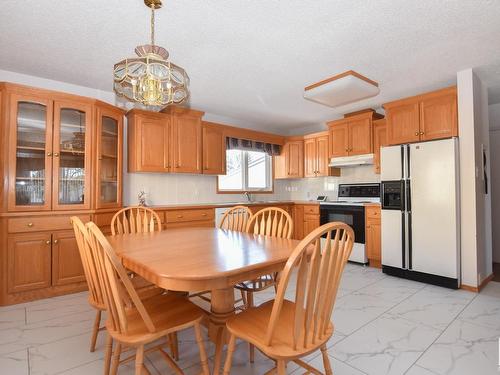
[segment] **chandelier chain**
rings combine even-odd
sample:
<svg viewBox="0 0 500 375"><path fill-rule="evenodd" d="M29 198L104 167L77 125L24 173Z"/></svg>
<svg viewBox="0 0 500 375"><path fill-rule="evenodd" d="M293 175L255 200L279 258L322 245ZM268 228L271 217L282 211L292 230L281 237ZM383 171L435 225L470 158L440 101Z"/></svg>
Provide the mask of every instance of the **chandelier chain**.
<svg viewBox="0 0 500 375"><path fill-rule="evenodd" d="M155 45L155 9L154 1L151 6L151 44L154 45Z"/></svg>

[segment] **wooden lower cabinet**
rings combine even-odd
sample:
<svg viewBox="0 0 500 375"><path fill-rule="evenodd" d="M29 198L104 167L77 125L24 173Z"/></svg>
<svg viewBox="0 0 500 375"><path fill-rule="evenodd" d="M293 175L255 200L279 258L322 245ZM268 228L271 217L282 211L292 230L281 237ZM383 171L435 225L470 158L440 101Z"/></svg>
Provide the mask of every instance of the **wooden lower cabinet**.
<svg viewBox="0 0 500 375"><path fill-rule="evenodd" d="M66 231L59 233L54 233L52 236L52 285L62 285L80 282L85 282L85 276L75 236L73 231Z"/></svg>
<svg viewBox="0 0 500 375"><path fill-rule="evenodd" d="M320 226L320 217L319 215L309 214L305 214L304 217L304 227L303 231L304 237L308 235L311 232L316 229Z"/></svg>
<svg viewBox="0 0 500 375"><path fill-rule="evenodd" d="M293 214L294 220L294 239L300 239L304 238L304 206L300 205L295 205L293 209L294 215Z"/></svg>
<svg viewBox="0 0 500 375"><path fill-rule="evenodd" d="M306 236L312 231L320 226L320 222L319 205L295 204L293 208L294 216L294 238L300 240Z"/></svg>
<svg viewBox="0 0 500 375"><path fill-rule="evenodd" d="M33 234L16 234L8 237L7 250L7 273L8 277L7 286L7 292L10 293L29 291L42 288L48 288L51 284L51 233L35 233Z"/></svg>
<svg viewBox="0 0 500 375"><path fill-rule="evenodd" d="M0 256L1 266L5 276L0 278L0 306L24 302L66 294L80 292L87 289L87 285L78 247L70 221L71 213L58 213L50 216L33 214L0 219ZM93 220L99 226L105 235L110 235L110 221L116 210L104 210L100 213L88 214L75 213L84 223Z"/></svg>
<svg viewBox="0 0 500 375"><path fill-rule="evenodd" d="M380 217L381 211L379 206L367 206L365 210L366 210L365 242L366 250L369 261L370 266L381 268L381 221Z"/></svg>

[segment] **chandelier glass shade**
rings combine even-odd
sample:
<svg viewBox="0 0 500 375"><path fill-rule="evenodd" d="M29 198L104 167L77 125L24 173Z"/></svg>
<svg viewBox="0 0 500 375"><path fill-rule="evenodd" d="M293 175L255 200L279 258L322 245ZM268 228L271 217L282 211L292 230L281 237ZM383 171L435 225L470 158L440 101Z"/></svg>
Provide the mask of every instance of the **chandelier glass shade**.
<svg viewBox="0 0 500 375"><path fill-rule="evenodd" d="M161 7L161 0L145 0L145 4L151 8L151 44L142 45L135 48L135 51L138 57L128 58L121 61L114 66L114 90L117 94L126 98L131 101L140 103L147 106L165 106L171 104L179 104L185 101L189 96L189 77L184 69L168 61L169 54L165 48L155 45L154 40L154 11Z"/></svg>

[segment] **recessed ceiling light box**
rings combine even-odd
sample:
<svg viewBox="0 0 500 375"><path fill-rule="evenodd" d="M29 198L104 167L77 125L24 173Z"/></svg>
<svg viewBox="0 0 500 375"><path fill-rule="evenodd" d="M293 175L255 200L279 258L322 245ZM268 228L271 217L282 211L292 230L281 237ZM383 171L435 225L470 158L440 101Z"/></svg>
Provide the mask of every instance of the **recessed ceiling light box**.
<svg viewBox="0 0 500 375"><path fill-rule="evenodd" d="M336 107L358 101L378 95L380 91L377 83L354 71L350 70L319 82L305 87L304 92L304 98L308 100L322 104L331 107Z"/></svg>

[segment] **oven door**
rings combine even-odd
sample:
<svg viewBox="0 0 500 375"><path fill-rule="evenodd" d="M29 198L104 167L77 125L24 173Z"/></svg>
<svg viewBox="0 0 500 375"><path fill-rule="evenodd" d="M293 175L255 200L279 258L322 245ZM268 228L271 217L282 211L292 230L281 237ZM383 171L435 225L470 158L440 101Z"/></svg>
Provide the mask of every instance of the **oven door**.
<svg viewBox="0 0 500 375"><path fill-rule="evenodd" d="M335 205L320 205L320 224L322 225L331 222L339 221L347 224L352 227L355 235L355 242L363 244L365 243L365 210L363 206ZM322 236L326 238L326 235Z"/></svg>

